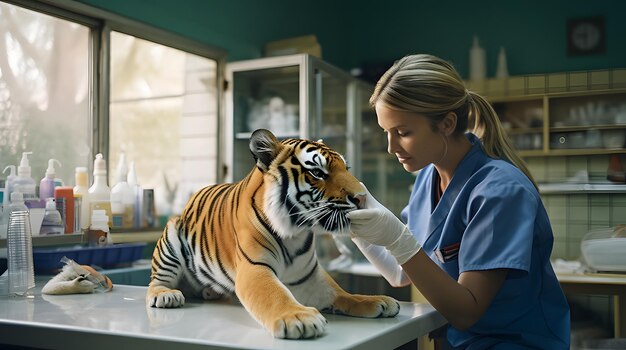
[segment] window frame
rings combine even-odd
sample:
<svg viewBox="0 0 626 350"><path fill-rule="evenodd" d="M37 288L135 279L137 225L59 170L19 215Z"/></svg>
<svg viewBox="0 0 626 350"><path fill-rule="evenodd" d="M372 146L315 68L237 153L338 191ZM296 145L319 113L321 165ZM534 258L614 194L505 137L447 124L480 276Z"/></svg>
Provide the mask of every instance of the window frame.
<svg viewBox="0 0 626 350"><path fill-rule="evenodd" d="M111 12L74 1L66 0L0 0L7 3L90 27L90 38L89 53L90 97L89 103L92 116L88 122L91 133L91 151L90 158L100 152L104 154L110 169L109 154L110 55L110 32L115 31L210 59L216 61L217 79L217 100L218 130L221 130L221 125L224 106L224 78L226 62L226 51L220 48L185 37ZM217 152L217 174L213 174L219 182L223 177L219 170L222 163L221 152ZM222 133L217 133L217 144L222 145ZM87 164L88 169L92 170L93 164Z"/></svg>

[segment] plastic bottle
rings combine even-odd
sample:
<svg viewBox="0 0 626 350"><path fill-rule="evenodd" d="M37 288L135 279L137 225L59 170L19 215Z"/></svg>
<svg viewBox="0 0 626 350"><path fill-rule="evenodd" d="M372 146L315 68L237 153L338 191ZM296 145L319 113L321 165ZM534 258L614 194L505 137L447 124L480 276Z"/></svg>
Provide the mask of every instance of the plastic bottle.
<svg viewBox="0 0 626 350"><path fill-rule="evenodd" d="M91 218L91 224L87 233L87 238L89 245L95 246L104 245L108 244L110 242L109 233L109 218L104 210L98 209L93 210Z"/></svg>
<svg viewBox="0 0 626 350"><path fill-rule="evenodd" d="M25 204L29 208L40 208L44 206L39 202L39 198L36 194L36 184L35 180L31 176L31 169L27 155L32 154L32 152L23 152L20 164L17 170L17 176L14 181L14 191L19 190L22 194Z"/></svg>
<svg viewBox="0 0 626 350"><path fill-rule="evenodd" d="M14 183L16 176L16 167L13 165L9 165L4 168L3 173L6 173L7 168L11 171L7 177L5 184L5 191L2 204L4 208L8 208L10 203L10 198L11 194L14 190Z"/></svg>
<svg viewBox="0 0 626 350"><path fill-rule="evenodd" d="M99 153L95 156L93 173L94 177L94 184L89 188L90 214L95 210L104 210L109 220L108 225L110 228L111 224L111 191L107 183L107 179L106 162L103 158L103 154Z"/></svg>
<svg viewBox="0 0 626 350"><path fill-rule="evenodd" d="M142 224L142 211L143 191L142 187L139 185L136 173L134 161L130 162L130 166L127 178L127 182L131 189L133 194L134 199L133 222L133 227L140 228Z"/></svg>
<svg viewBox="0 0 626 350"><path fill-rule="evenodd" d="M25 203L21 192L15 190L11 195L11 201L9 219L9 225L7 231L7 264L9 288L8 289L9 294L24 295L31 288L35 287L33 258L32 247L32 234L31 230L29 210Z"/></svg>
<svg viewBox="0 0 626 350"><path fill-rule="evenodd" d="M470 49L470 73L469 77L471 81L480 81L486 79L486 64L485 51L480 45L478 37L474 35L473 40L473 45Z"/></svg>
<svg viewBox="0 0 626 350"><path fill-rule="evenodd" d="M86 167L75 167L75 185L73 189L74 199L79 213L75 213L75 217L79 218L79 224L76 229L77 231L89 229L90 223L90 219L91 215L90 210L90 204L88 190L88 175Z"/></svg>
<svg viewBox="0 0 626 350"><path fill-rule="evenodd" d="M113 228L128 228L133 227L134 219L134 192L128 184L127 179L128 168L127 168L124 154L122 153L118 164L116 176L116 183L111 190L111 199L112 225Z"/></svg>
<svg viewBox="0 0 626 350"><path fill-rule="evenodd" d="M52 158L48 160L48 166L44 177L41 179L39 189L39 196L42 201L47 201L48 198L54 198L54 188L56 187L55 182L56 171L54 165L55 161L59 166L62 166L58 160Z"/></svg>
<svg viewBox="0 0 626 350"><path fill-rule="evenodd" d="M64 234L65 230L65 226L61 216L58 210L57 210L55 198L47 198L46 203L45 212L40 232L40 235L57 234Z"/></svg>

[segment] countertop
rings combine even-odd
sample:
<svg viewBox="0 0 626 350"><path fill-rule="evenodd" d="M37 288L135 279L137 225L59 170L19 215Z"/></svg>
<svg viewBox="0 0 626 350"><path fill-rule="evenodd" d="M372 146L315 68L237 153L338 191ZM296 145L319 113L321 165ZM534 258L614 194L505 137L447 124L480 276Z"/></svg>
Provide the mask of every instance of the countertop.
<svg viewBox="0 0 626 350"><path fill-rule="evenodd" d="M289 340L275 339L254 320L241 305L231 302L217 301L188 300L184 307L176 309L146 308L144 299L147 287L116 285L112 292L80 295L42 295L40 291L45 282L38 281L37 286L25 297L0 296L0 343L33 347L41 347L59 349L132 349L136 350L145 349L280 349L390 349L400 346L445 324L445 319L428 304L401 302L401 313L395 318L368 319L326 314L328 324L325 336L308 340Z"/></svg>

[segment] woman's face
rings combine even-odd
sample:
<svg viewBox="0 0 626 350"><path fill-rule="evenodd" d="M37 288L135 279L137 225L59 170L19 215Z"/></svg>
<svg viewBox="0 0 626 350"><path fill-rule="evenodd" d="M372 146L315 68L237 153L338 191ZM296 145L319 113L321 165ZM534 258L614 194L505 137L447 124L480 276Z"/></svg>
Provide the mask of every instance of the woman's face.
<svg viewBox="0 0 626 350"><path fill-rule="evenodd" d="M443 135L437 131L433 131L427 118L420 114L394 110L379 101L375 106L379 126L382 128L387 135L388 143L388 152L395 155L406 171L413 172L417 171L432 163L438 163L447 153L445 141Z"/></svg>

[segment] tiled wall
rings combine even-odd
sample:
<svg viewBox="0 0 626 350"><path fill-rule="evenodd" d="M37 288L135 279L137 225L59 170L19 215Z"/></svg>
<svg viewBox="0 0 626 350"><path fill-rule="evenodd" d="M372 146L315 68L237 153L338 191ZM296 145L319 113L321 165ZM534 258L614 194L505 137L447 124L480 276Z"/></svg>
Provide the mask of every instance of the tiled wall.
<svg viewBox="0 0 626 350"><path fill-rule="evenodd" d="M626 223L626 193L543 193L542 197L552 225L555 241L552 257L570 260L578 259L580 255L580 243L584 235L594 229L613 226ZM590 183L607 182L607 172L609 161L609 155L593 155L591 156L544 157L530 158L526 160L531 172L539 184L546 183L553 183L576 182L575 178L583 172L587 172Z"/></svg>
<svg viewBox="0 0 626 350"><path fill-rule="evenodd" d="M542 193L542 197L552 225L554 236L554 243L552 259L578 260L580 256L580 243L585 234L594 229L613 226L626 223L626 193L577 193ZM609 155L594 155L590 156L544 157L530 158L526 160L531 172L539 184L546 183L561 183L572 181L583 172L588 173L589 183L607 182L607 171L609 163ZM587 324L591 321L597 327L601 327L606 330L606 334L610 336L612 329L612 301L607 295L569 295L568 300L572 306L573 324ZM624 157L620 157L622 164L626 164Z"/></svg>

